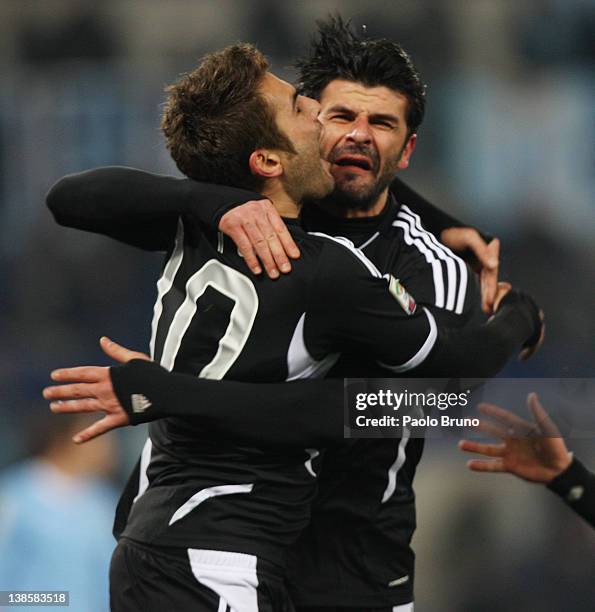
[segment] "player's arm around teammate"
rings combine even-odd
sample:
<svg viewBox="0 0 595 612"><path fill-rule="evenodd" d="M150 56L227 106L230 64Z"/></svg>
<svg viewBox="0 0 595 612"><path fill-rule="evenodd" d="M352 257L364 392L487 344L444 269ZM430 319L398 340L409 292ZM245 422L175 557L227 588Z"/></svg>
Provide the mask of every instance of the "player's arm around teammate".
<svg viewBox="0 0 595 612"><path fill-rule="evenodd" d="M48 192L46 202L56 221L61 225L102 234L146 250L167 250L175 234L177 219L180 214L194 214L205 224L218 228L235 242L252 272L260 275L263 267L272 279L291 270L290 260L299 258L300 253L285 224L272 203L259 194L237 188L154 174L137 169L113 166L95 169L62 177ZM468 227L431 204L399 179L395 179L391 188L396 196L406 202L421 215L430 231L439 236L445 245L457 252L471 254L471 260L481 277L483 308L491 311L497 285L499 258L499 241L483 235L475 228Z"/></svg>
<svg viewBox="0 0 595 612"><path fill-rule="evenodd" d="M51 408L55 413L104 412L106 416L75 436L75 442L83 442L117 427L145 422L168 416L199 417L216 432L268 444L303 444L323 443L343 436L343 413L342 380L315 380L273 384L259 384L208 380L182 374L171 373L151 362L146 354L128 350L106 338L101 338L101 346L108 356L125 365L116 369L94 366L60 369L52 373L53 381L61 384L44 389L44 397L51 401ZM417 329L421 347L407 363L414 368L428 358L431 368L440 367L439 363L450 364L451 358L466 359L470 368L477 357L474 347L480 348L486 344L499 350L482 350L484 367L498 370L525 337L529 341L531 350L540 340L541 322L530 313L537 312L531 301L519 294L512 294L511 299L518 301L503 305L503 309L487 324L478 329L452 331L448 340L438 343L430 321L430 330L425 341L424 315L420 313L415 328L407 317L401 321L404 330ZM393 336L389 333L391 316L389 311L375 313L369 319L363 318L362 338L372 338L385 334L387 355L392 356ZM149 409L138 410L133 399L137 394L151 399ZM253 406L249 412L245 410L245 397L251 397ZM365 301L360 306L364 312L367 308ZM373 324L377 326L377 333L372 333ZM278 410L279 405L286 407L283 411ZM345 330L350 331L352 327L345 325Z"/></svg>

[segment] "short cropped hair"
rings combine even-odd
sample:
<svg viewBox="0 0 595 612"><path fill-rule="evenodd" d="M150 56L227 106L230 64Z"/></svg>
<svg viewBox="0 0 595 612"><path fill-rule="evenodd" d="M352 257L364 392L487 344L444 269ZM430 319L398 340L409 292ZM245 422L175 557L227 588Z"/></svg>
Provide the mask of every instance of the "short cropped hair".
<svg viewBox="0 0 595 612"><path fill-rule="evenodd" d="M317 31L311 42L309 55L297 60L296 65L299 72L299 91L304 95L319 99L325 87L333 80L340 79L360 83L369 87L384 86L405 96L408 100L406 117L409 134L416 133L423 119L425 111L425 86L410 57L399 44L385 39L363 39L357 36L349 22L344 22L340 16L333 16L324 21L317 21Z"/></svg>
<svg viewBox="0 0 595 612"><path fill-rule="evenodd" d="M193 179L257 190L262 186L262 180L250 172L248 160L252 152L260 147L295 152L291 141L277 126L274 110L258 90L259 86L268 69L268 62L262 53L250 44L240 43L205 56L197 68L166 89L168 95L162 118L161 127L166 138L168 150L182 173Z"/></svg>

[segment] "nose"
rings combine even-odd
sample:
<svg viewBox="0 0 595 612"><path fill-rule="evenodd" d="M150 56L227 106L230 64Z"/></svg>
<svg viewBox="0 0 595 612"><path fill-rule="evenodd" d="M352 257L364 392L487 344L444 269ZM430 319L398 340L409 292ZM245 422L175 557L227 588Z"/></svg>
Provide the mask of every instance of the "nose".
<svg viewBox="0 0 595 612"><path fill-rule="evenodd" d="M363 116L359 116L352 124L350 130L345 137L348 141L360 143L370 143L372 139L369 124L367 118Z"/></svg>

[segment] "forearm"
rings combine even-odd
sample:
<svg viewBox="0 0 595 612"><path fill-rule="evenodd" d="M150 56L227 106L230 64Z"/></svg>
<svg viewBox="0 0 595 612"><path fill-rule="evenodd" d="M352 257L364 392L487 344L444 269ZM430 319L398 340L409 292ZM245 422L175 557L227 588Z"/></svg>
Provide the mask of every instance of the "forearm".
<svg viewBox="0 0 595 612"><path fill-rule="evenodd" d="M215 381L188 375L169 372L153 362L134 360L123 366L110 368L115 393L134 424L171 416L195 418L215 435L243 439L252 443L269 444L315 445L343 438L343 380L311 380L286 383L255 384L223 380ZM132 396L142 394L152 405L143 412L134 412Z"/></svg>
<svg viewBox="0 0 595 612"><path fill-rule="evenodd" d="M427 359L416 371L416 375L451 377L490 378L498 374L511 357L515 356L526 343L532 344L536 342L540 328L539 311L530 298L516 292L506 297L498 311L487 323L480 326L470 326L459 329L440 329L434 349Z"/></svg>
<svg viewBox="0 0 595 612"><path fill-rule="evenodd" d="M251 192L225 186L196 182L191 180L153 174L136 169L120 167L105 167L66 176L56 183L47 195L46 202L59 224L87 231L104 234L132 245L154 250L167 249L175 232L178 215L191 213L206 225L215 226L214 219L234 205L260 196Z"/></svg>
<svg viewBox="0 0 595 612"><path fill-rule="evenodd" d="M574 458L572 462L568 468L548 484L548 488L561 497L568 506L569 506L592 526L595 527L595 474L586 469L580 461Z"/></svg>

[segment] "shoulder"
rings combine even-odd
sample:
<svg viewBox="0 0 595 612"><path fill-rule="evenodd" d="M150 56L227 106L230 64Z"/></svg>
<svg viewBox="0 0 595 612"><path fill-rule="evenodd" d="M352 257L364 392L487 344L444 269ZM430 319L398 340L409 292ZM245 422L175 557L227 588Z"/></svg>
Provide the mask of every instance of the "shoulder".
<svg viewBox="0 0 595 612"><path fill-rule="evenodd" d="M382 277L381 273L373 262L358 248L347 238L340 236L333 236L319 232L308 232L308 236L312 241L316 241L324 257L325 268L335 268L342 276L346 273L351 274L358 271L368 276L377 277Z"/></svg>
<svg viewBox="0 0 595 612"><path fill-rule="evenodd" d="M458 315L476 310L480 305L480 300L477 283L473 273L464 260L440 242L434 234L425 228L422 217L407 206L402 204L393 221L390 229L396 232L395 238L401 241L403 245L400 255L399 268L406 285L415 286L420 302L426 305L446 310Z"/></svg>

